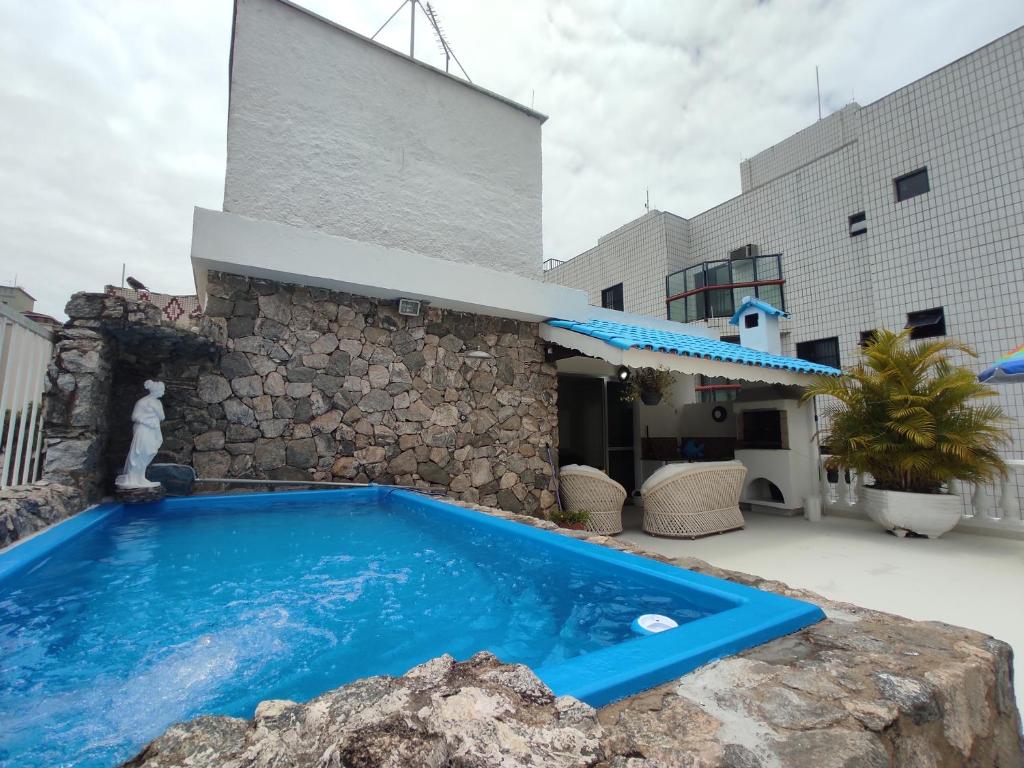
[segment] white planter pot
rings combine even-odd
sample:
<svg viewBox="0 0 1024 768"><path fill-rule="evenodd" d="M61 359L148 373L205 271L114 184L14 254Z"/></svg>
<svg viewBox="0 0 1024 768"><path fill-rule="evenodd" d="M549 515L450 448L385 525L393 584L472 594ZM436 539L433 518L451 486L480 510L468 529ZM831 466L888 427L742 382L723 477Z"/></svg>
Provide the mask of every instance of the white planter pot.
<svg viewBox="0 0 1024 768"><path fill-rule="evenodd" d="M934 539L953 529L961 519L962 505L960 497L952 494L926 494L879 490L865 486L862 491L866 509L872 520L899 536L905 536L909 531Z"/></svg>

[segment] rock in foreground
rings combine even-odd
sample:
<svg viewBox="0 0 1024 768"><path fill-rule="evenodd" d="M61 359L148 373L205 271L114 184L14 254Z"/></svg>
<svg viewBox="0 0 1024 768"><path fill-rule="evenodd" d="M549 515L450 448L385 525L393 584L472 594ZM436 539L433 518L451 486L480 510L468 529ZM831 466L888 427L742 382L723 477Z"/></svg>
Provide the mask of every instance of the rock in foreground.
<svg viewBox="0 0 1024 768"><path fill-rule="evenodd" d="M362 679L303 704L287 701L265 701L258 706L252 721L226 717L204 717L172 727L125 765L140 768L267 768L285 766L296 768L389 768L457 766L461 768L595 766L601 759L599 727L594 709L569 697L556 698L525 665L503 665L490 654L482 653L461 664L446 655L414 668L402 678L376 677Z"/></svg>

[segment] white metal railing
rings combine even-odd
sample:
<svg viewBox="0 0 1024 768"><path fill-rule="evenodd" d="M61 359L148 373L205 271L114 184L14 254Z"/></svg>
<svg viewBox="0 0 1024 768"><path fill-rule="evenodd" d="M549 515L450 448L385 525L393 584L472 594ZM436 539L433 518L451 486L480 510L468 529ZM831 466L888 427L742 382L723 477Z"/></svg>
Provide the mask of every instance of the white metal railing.
<svg viewBox="0 0 1024 768"><path fill-rule="evenodd" d="M42 443L41 404L46 371L52 352L53 344L51 331L4 305L0 305L0 489L32 482L39 478Z"/></svg>
<svg viewBox="0 0 1024 768"><path fill-rule="evenodd" d="M961 526L965 528L985 529L989 531L1024 534L1024 460L1007 460L1008 476L993 483L975 485L957 482L954 490L962 500ZM861 490L865 479L855 473L833 472L830 483L829 473L824 469L824 463L830 457L822 455L821 475L823 507L834 512L854 512L866 515Z"/></svg>

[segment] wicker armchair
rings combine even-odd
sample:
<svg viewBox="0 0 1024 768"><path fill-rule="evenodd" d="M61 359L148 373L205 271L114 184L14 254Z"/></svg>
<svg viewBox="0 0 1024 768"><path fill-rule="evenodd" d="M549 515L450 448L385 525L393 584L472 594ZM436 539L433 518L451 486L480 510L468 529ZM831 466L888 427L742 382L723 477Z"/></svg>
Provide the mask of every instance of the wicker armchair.
<svg viewBox="0 0 1024 768"><path fill-rule="evenodd" d="M585 528L591 532L607 535L617 534L623 530L621 510L626 497L626 491L622 486L599 470L592 467L579 465L567 465L560 470L559 484L563 506L568 511L577 511L586 510L590 516Z"/></svg>
<svg viewBox="0 0 1024 768"><path fill-rule="evenodd" d="M669 465L655 472L644 484L641 490L644 508L643 529L651 535L680 538L695 538L742 528L745 522L738 505L747 469L738 461Z"/></svg>

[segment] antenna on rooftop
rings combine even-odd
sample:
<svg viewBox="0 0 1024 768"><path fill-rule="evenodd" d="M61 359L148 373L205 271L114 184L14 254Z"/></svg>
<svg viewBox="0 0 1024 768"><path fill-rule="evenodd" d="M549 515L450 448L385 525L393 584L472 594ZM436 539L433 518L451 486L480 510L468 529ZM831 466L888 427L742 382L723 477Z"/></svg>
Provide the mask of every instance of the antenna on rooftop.
<svg viewBox="0 0 1024 768"><path fill-rule="evenodd" d="M817 95L818 115L819 122L822 118L820 86L819 69L818 65L815 66L816 80Z"/></svg>
<svg viewBox="0 0 1024 768"><path fill-rule="evenodd" d="M646 196L645 209L648 213L650 210L649 191L649 187L646 191Z"/></svg>
<svg viewBox="0 0 1024 768"><path fill-rule="evenodd" d="M420 0L402 0L401 4L371 37L372 41L390 23L407 4L410 6L410 33L409 56L414 58L416 9L418 5L430 23L436 37L442 53L445 57L445 73L449 72L450 61L454 60L467 81L472 83L472 81L459 61L445 35L442 29L438 15L429 2L424 3Z"/></svg>

